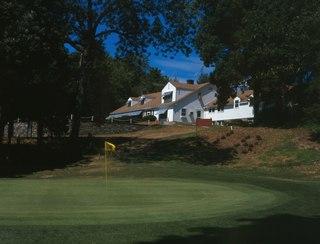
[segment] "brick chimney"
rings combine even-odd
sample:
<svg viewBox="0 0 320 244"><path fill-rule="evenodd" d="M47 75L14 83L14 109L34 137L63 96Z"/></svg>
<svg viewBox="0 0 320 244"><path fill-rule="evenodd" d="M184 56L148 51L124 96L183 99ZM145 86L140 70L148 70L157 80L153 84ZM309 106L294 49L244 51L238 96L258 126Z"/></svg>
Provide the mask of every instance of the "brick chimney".
<svg viewBox="0 0 320 244"><path fill-rule="evenodd" d="M193 85L194 84L194 80L190 79L188 81L187 79L187 84L192 84Z"/></svg>

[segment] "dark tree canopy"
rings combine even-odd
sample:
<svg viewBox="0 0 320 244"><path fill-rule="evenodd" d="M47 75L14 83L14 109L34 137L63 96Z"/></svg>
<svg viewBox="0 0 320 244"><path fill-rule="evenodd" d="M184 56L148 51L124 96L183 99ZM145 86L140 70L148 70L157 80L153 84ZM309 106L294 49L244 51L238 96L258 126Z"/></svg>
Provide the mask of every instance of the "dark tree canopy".
<svg viewBox="0 0 320 244"><path fill-rule="evenodd" d="M159 70L150 68L147 61L148 47L153 46L159 53L176 52L181 51L187 55L191 50L192 39L195 32L197 15L194 7L196 1L145 1L67 0L48 1L44 0L3 0L0 5L0 125L2 134L4 124L18 117L37 120L41 127L46 123L51 127L55 124L54 119L67 114L73 113L74 120L71 136L78 137L80 122L80 116L94 113L102 122L107 112L120 102L119 94L123 95L128 91L129 95L154 91L168 79L162 76ZM114 60L106 53L105 48L109 45L115 45L117 49L117 55ZM64 44L69 44L77 51L72 54L68 53ZM111 35L118 38L118 43L109 42Z"/></svg>
<svg viewBox="0 0 320 244"><path fill-rule="evenodd" d="M259 100L275 103L280 110L285 109L284 98L292 87L300 83L308 82L318 76L318 69L315 62L319 56L320 44L320 17L320 2L316 0L306 1L292 0L278 1L269 0L265 1L259 0L215 0L213 1L203 1L203 11L204 15L201 24L196 43L202 58L207 65L215 64L214 81L218 86L220 91L220 100L222 104L234 89L243 83L248 84L255 92L255 111L257 116Z"/></svg>
<svg viewBox="0 0 320 244"><path fill-rule="evenodd" d="M13 0L3 0L0 5L0 108L1 132L5 123L18 117L27 118L43 122L54 115L63 114L67 111L63 111L67 106L64 94L65 83L68 79L68 69L67 54L64 47L64 43L66 32L64 5L64 1L54 1L36 0L34 1L22 0L17 1Z"/></svg>
<svg viewBox="0 0 320 244"><path fill-rule="evenodd" d="M197 15L194 7L196 1L175 1L171 0L159 1L140 0L136 1L126 0L117 1L89 0L69 0L67 20L69 24L69 33L67 41L72 47L80 53L79 77L78 82L76 104L76 108L74 112L74 120L71 136L77 137L80 125L80 117L84 112L84 104L91 91L97 87L93 82L94 66L98 59L103 59L104 55L103 49L109 45L109 41L110 35L115 35L118 39L116 45L118 57L125 57L129 54L138 57L142 57L148 52L147 48L152 46L161 53L176 52L181 51L186 54L190 53L194 34L196 27L196 19Z"/></svg>
<svg viewBox="0 0 320 244"><path fill-rule="evenodd" d="M144 0L134 1L128 0L118 1L84 0L69 0L69 10L70 36L69 43L77 50L82 53L88 46L93 45L98 46L105 45L109 45L108 40L111 34L119 36L116 45L120 54L125 54L128 52L138 54L144 54L148 52L147 49L150 45L155 47L160 52L174 52L182 51L187 55L191 50L191 43L194 33L196 13L193 9L194 1L174 1L170 0L160 1L152 1Z"/></svg>

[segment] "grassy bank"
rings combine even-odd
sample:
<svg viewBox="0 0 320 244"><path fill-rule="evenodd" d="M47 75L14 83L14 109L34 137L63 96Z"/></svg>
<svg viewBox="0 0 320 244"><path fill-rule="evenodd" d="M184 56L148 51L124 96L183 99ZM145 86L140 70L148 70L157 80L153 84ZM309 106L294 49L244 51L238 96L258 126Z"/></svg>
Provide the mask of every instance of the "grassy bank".
<svg viewBox="0 0 320 244"><path fill-rule="evenodd" d="M277 175L244 169L231 169L182 163L178 161L155 163L128 164L117 161L110 161L108 189L106 193L103 166L103 160L96 159L88 165L79 165L71 168L40 172L22 179L0 179L1 188L0 215L0 235L3 243L89 243L138 243L142 242L159 243L177 242L186 243L205 243L209 242L228 243L275 243L286 242L295 243L319 241L317 233L320 222L319 215L320 185L319 181Z"/></svg>
<svg viewBox="0 0 320 244"><path fill-rule="evenodd" d="M162 136L155 138L146 137L140 132L139 136L119 137L114 136L107 139L117 144L117 152L109 159L108 166L107 189L103 157L98 155L87 156L59 167L38 168L34 171L20 171L26 173L17 178L0 178L0 231L1 243L205 243L319 243L318 231L320 224L320 182L317 177L319 154L317 142L309 139L303 131L243 128L236 128L232 134L229 128L206 129L200 131L197 135L188 128L188 134L163 137L163 128L158 128L151 132Z"/></svg>

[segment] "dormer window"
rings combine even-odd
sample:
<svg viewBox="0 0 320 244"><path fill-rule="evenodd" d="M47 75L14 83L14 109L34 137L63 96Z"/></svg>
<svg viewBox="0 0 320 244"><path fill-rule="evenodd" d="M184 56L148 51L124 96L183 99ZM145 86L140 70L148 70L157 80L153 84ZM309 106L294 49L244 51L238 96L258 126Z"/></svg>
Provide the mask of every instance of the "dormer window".
<svg viewBox="0 0 320 244"><path fill-rule="evenodd" d="M171 91L163 93L163 102L165 103L172 102L173 93L174 92Z"/></svg>
<svg viewBox="0 0 320 244"><path fill-rule="evenodd" d="M132 99L130 97L127 102L127 106L130 107L132 106Z"/></svg>
<svg viewBox="0 0 320 244"><path fill-rule="evenodd" d="M142 106L145 102L145 98L146 100L145 96L141 96L140 98L140 102Z"/></svg>
<svg viewBox="0 0 320 244"><path fill-rule="evenodd" d="M239 108L240 102L240 100L237 96L234 100L234 108Z"/></svg>

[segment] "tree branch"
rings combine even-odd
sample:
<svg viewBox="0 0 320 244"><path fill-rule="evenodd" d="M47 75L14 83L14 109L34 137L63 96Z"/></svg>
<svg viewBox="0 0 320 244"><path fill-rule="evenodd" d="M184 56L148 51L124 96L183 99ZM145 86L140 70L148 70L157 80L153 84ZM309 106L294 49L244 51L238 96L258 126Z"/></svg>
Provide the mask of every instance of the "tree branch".
<svg viewBox="0 0 320 244"><path fill-rule="evenodd" d="M82 52L83 51L82 44L80 42L71 40L69 37L67 37L65 42L71 46L79 52Z"/></svg>
<svg viewBox="0 0 320 244"><path fill-rule="evenodd" d="M126 34L116 29L112 29L104 31L103 31L99 33L98 32L95 36L96 38L100 37L104 35L108 35L113 33L123 36L127 36Z"/></svg>

